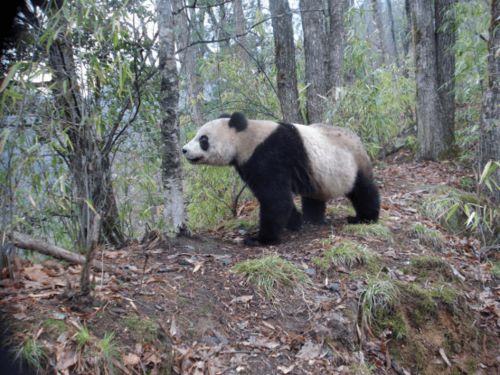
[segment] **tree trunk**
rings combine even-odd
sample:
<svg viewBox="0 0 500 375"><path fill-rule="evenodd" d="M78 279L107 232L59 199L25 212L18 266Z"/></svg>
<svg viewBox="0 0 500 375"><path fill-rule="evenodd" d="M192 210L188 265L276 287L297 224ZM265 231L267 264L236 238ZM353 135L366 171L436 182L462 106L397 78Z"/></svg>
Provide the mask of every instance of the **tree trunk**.
<svg viewBox="0 0 500 375"><path fill-rule="evenodd" d="M435 7L436 48L437 70L437 78L438 92L441 108L440 107L441 120L444 130L445 143L451 145L453 142L454 136L455 93L454 89L455 59L454 46L456 38L454 20L455 22L454 7L456 0L435 0Z"/></svg>
<svg viewBox="0 0 500 375"><path fill-rule="evenodd" d="M406 26L404 31L403 44L403 48L404 56L407 57L410 51L411 39L411 9L410 0L405 0L404 3L404 10L406 22Z"/></svg>
<svg viewBox="0 0 500 375"><path fill-rule="evenodd" d="M387 8L387 12L389 21L390 39L389 47L391 55L393 58L395 62L398 67L400 66L400 60L397 45L396 35L395 31L394 18L392 8L392 4L391 0L386 0Z"/></svg>
<svg viewBox="0 0 500 375"><path fill-rule="evenodd" d="M488 77L487 88L483 97L482 113L480 125L479 167L481 172L489 161L500 161L500 67L500 0L492 0L491 9L491 18L489 30L488 53ZM494 188L492 192L485 190L496 204L500 204L500 190ZM497 186L500 186L500 169L497 169L495 173L490 177Z"/></svg>
<svg viewBox="0 0 500 375"><path fill-rule="evenodd" d="M303 121L299 108L295 53L295 48L293 32L292 15L289 7L288 0L270 0L270 11L272 18L272 22L275 50L275 61L277 72L277 86L283 121L298 123L302 123Z"/></svg>
<svg viewBox="0 0 500 375"><path fill-rule="evenodd" d="M232 4L233 6L233 18L234 28L233 26L234 39L237 45L237 50L239 55L242 62L247 63L248 61L248 55L247 51L248 47L247 38L245 34L246 30L246 25L242 2L242 0L233 0Z"/></svg>
<svg viewBox="0 0 500 375"><path fill-rule="evenodd" d="M111 164L108 153L104 153L101 149L101 141L95 131L95 126L87 121L82 114L84 110L76 73L74 60L73 47L66 36L62 34L50 45L49 54L49 64L53 71L55 83L52 88L57 106L62 116L62 121L71 144L64 152L64 157L72 175L79 210L80 232L77 245L80 251L87 252L95 235L92 231L92 224L96 215L101 217L100 225L95 228L100 232L100 237L115 246L121 246L125 240L119 226L117 206L112 186L111 171Z"/></svg>
<svg viewBox="0 0 500 375"><path fill-rule="evenodd" d="M325 8L322 0L300 0L300 7L304 41L305 69L305 79L307 87L306 91L307 103L307 119L308 123L313 123L322 122L326 106L326 99L328 88L327 73L328 69L327 60L327 52L325 40L325 33L324 16Z"/></svg>
<svg viewBox="0 0 500 375"><path fill-rule="evenodd" d="M384 64L387 64L389 61L388 57L389 55L388 49L385 37L385 29L379 2L378 0L371 0L372 10L379 39L380 50L382 55L382 60Z"/></svg>
<svg viewBox="0 0 500 375"><path fill-rule="evenodd" d="M344 57L345 33L344 19L348 6L348 0L328 0L329 24L328 42L329 58L329 67L328 71L329 75L329 85L328 89L334 102L337 98L337 89L341 87L342 83L342 73Z"/></svg>
<svg viewBox="0 0 500 375"><path fill-rule="evenodd" d="M437 76L436 60L436 47L433 6L432 1L424 0L415 0L413 3L412 16L412 25L414 41L416 74L417 102L417 130L419 145L419 158L426 159L436 160L443 156L448 147L446 142L445 131L440 113Z"/></svg>
<svg viewBox="0 0 500 375"><path fill-rule="evenodd" d="M160 123L162 143L162 180L165 197L165 208L164 213L168 235L178 235L186 229L186 218L183 198L181 162L180 157L180 133L177 120L177 109L179 97L178 86L178 77L175 58L175 38L171 0L157 0L157 6L159 41L159 47L158 51L160 79L160 103L162 112Z"/></svg>
<svg viewBox="0 0 500 375"><path fill-rule="evenodd" d="M193 42L195 31L192 29L200 26L204 20L205 9L200 9L200 14L198 18L194 9L183 9L183 1L179 0L175 0L174 4L177 11L176 19L178 27L176 29L176 38L178 42L178 49L182 50L180 55L181 69L181 74L185 79L187 83L187 91L189 102L191 119L198 127L202 126L204 122L201 99L203 88L201 83L202 79L198 71L197 62L201 60L202 56L202 51L200 45L188 46Z"/></svg>

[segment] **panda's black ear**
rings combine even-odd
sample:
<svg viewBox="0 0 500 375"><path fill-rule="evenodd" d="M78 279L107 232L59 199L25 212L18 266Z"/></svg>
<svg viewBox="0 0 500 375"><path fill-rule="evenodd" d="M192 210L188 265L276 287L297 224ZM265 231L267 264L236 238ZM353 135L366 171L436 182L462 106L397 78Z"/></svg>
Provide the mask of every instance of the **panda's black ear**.
<svg viewBox="0 0 500 375"><path fill-rule="evenodd" d="M231 117L231 115L227 113L223 113L221 114L217 117L218 119L229 118Z"/></svg>
<svg viewBox="0 0 500 375"><path fill-rule="evenodd" d="M247 128L248 124L246 117L241 113L239 112L234 112L231 116L229 122L229 127L233 128L238 132L243 131Z"/></svg>

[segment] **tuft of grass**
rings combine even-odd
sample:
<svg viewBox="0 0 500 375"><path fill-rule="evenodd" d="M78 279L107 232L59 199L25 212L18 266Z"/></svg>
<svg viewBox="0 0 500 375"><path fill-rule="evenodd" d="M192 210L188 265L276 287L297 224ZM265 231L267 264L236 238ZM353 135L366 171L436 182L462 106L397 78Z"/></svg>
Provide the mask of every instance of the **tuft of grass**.
<svg viewBox="0 0 500 375"><path fill-rule="evenodd" d="M38 370L42 369L42 362L45 356L43 349L40 343L33 338L27 338L23 343L19 350L18 355L25 363L32 368Z"/></svg>
<svg viewBox="0 0 500 375"><path fill-rule="evenodd" d="M91 338L90 332L89 332L88 328L84 325L76 332L75 337L76 341L79 348L83 348L85 346L90 342Z"/></svg>
<svg viewBox="0 0 500 375"><path fill-rule="evenodd" d="M398 304L399 302L400 295L398 287L390 279L369 279L367 285L360 298L361 319L363 325L372 326L374 319L378 316L391 313Z"/></svg>
<svg viewBox="0 0 500 375"><path fill-rule="evenodd" d="M327 207L326 214L330 216L336 217L351 216L355 216L355 212L354 208L350 206L340 205L334 205L336 206L331 206Z"/></svg>
<svg viewBox="0 0 500 375"><path fill-rule="evenodd" d="M447 285L443 284L435 286L430 290L430 294L432 298L447 305L451 307L455 306L457 302L459 297L459 293Z"/></svg>
<svg viewBox="0 0 500 375"><path fill-rule="evenodd" d="M64 321L56 319L48 318L49 319L45 319L42 323L42 325L48 332L52 332L58 335L66 331L67 327Z"/></svg>
<svg viewBox="0 0 500 375"><path fill-rule="evenodd" d="M424 289L417 284L413 283L399 285L404 303L408 308L408 315L417 327L421 325L436 315L437 311L437 304L432 297L429 290Z"/></svg>
<svg viewBox="0 0 500 375"><path fill-rule="evenodd" d="M100 365L110 373L114 373L114 366L113 362L119 357L119 353L117 349L116 345L114 341L114 333L105 333L104 337L98 341L97 345L98 351L99 349L98 356L99 354L98 360Z"/></svg>
<svg viewBox="0 0 500 375"><path fill-rule="evenodd" d="M243 261L236 264L231 268L231 272L244 275L246 278L246 282L254 285L258 288L263 290L268 298L272 298L274 295L275 288L280 286L287 287L295 287L302 284L308 283L309 279L306 274L296 267L294 264L275 255L270 255L262 258Z"/></svg>
<svg viewBox="0 0 500 375"><path fill-rule="evenodd" d="M324 252L323 256L313 258L313 263L326 271L331 265L336 266L342 266L350 269L358 265L367 264L373 260L373 255L363 246L353 241L346 240L339 245L335 246Z"/></svg>
<svg viewBox="0 0 500 375"><path fill-rule="evenodd" d="M375 223L373 224L350 224L343 227L343 231L346 233L366 238L367 237L374 237L385 240L392 240L392 233L390 229L385 224L379 223Z"/></svg>
<svg viewBox="0 0 500 375"><path fill-rule="evenodd" d="M150 319L146 318L142 318L138 316L129 316L124 319L124 324L130 331L133 337L139 340L143 340L150 343L154 341L158 336L158 324Z"/></svg>
<svg viewBox="0 0 500 375"><path fill-rule="evenodd" d="M453 280L454 276L452 271L449 265L446 261L439 257L433 256L418 256L410 258L410 265L413 270L418 274L425 277L428 276L432 276L443 277L448 280Z"/></svg>
<svg viewBox="0 0 500 375"><path fill-rule="evenodd" d="M434 249L439 250L443 248L445 241L444 237L440 231L433 229L429 228L421 223L415 223L410 230L410 236L417 239L424 245L432 247Z"/></svg>
<svg viewBox="0 0 500 375"><path fill-rule="evenodd" d="M496 279L500 279L500 262L496 261L497 262L493 262L491 269L491 273L492 277Z"/></svg>

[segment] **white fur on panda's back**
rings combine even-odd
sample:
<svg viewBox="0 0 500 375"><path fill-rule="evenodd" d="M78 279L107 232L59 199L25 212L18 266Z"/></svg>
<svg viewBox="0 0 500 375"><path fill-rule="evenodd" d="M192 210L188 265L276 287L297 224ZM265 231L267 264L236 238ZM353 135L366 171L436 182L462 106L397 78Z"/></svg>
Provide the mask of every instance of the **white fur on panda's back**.
<svg viewBox="0 0 500 375"><path fill-rule="evenodd" d="M335 145L321 132L313 127L297 124L293 124L297 129L303 140L304 146L311 164L312 174L319 190L313 198L316 198L324 200L345 195L351 190L354 185L357 173L357 167L355 159L352 153Z"/></svg>

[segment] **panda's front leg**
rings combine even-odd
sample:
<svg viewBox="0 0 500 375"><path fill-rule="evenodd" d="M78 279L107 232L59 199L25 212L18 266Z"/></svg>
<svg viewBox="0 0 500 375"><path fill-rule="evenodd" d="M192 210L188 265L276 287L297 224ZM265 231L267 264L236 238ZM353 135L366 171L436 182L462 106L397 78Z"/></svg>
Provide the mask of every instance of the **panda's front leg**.
<svg viewBox="0 0 500 375"><path fill-rule="evenodd" d="M248 246L268 245L277 244L280 242L280 235L287 224L294 208L292 196L290 191L282 191L272 190L263 194L259 194L257 198L260 204L260 217L259 232L256 237L250 237L245 239L244 243Z"/></svg>

